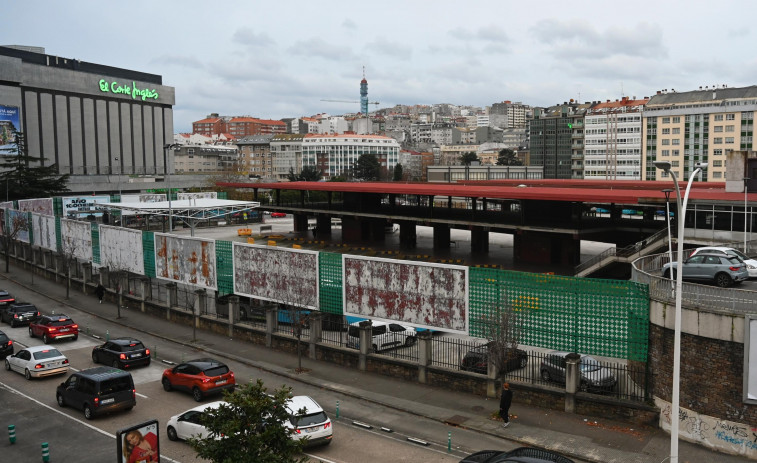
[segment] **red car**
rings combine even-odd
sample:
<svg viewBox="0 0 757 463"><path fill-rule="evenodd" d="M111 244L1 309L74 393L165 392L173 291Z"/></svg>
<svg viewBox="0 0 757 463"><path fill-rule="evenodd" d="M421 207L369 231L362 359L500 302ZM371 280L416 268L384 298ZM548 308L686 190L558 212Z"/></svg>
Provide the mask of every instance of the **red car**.
<svg viewBox="0 0 757 463"><path fill-rule="evenodd" d="M162 377L162 384L165 391L170 391L174 389L181 390L192 393L194 399L200 403L206 395L218 394L225 390L235 390L235 380L234 375L226 365L214 359L208 358L202 358L182 363L174 367L165 370Z"/></svg>
<svg viewBox="0 0 757 463"><path fill-rule="evenodd" d="M41 337L46 345L53 340L57 340L70 339L74 341L78 339L79 329L78 325L68 316L60 314L48 315L41 316L29 324L29 333L30 337Z"/></svg>
<svg viewBox="0 0 757 463"><path fill-rule="evenodd" d="M286 217L287 214L282 212L273 212L269 215L273 218L282 218Z"/></svg>

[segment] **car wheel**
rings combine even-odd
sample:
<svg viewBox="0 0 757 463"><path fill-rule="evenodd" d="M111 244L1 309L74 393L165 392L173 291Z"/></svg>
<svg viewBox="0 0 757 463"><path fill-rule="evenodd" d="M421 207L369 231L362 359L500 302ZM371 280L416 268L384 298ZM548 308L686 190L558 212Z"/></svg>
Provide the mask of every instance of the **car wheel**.
<svg viewBox="0 0 757 463"><path fill-rule="evenodd" d="M715 282L718 287L725 288L731 286L733 282L732 281L731 277L725 273L719 273L715 275Z"/></svg>
<svg viewBox="0 0 757 463"><path fill-rule="evenodd" d="M47 335L48 334L44 334L43 337L43 341L45 344L49 344L50 340Z"/></svg>
<svg viewBox="0 0 757 463"><path fill-rule="evenodd" d="M31 380L32 378L30 371L27 369L25 369L25 371L24 375L27 380Z"/></svg>
<svg viewBox="0 0 757 463"><path fill-rule="evenodd" d="M519 367L522 368L526 367L528 362L528 357L522 357L520 360Z"/></svg>
<svg viewBox="0 0 757 463"><path fill-rule="evenodd" d="M405 346L411 346L415 344L416 340L415 336L408 336L405 341Z"/></svg>
<svg viewBox="0 0 757 463"><path fill-rule="evenodd" d="M203 396L202 392L198 387L194 387L192 391L192 394L195 401L200 402L203 400Z"/></svg>
<svg viewBox="0 0 757 463"><path fill-rule="evenodd" d="M11 370L11 367L9 362L6 358L5 363L5 369L9 371Z"/></svg>
<svg viewBox="0 0 757 463"><path fill-rule="evenodd" d="M92 354L92 361L95 363L100 363L99 361L99 357L97 353L98 352L93 351Z"/></svg>
<svg viewBox="0 0 757 463"><path fill-rule="evenodd" d="M65 403L63 395L59 393L59 394L56 395L56 399L58 404L60 407L64 407L65 405Z"/></svg>
<svg viewBox="0 0 757 463"><path fill-rule="evenodd" d="M84 416L87 420L91 420L93 416L92 413L91 407L87 404L85 404L84 409Z"/></svg>
<svg viewBox="0 0 757 463"><path fill-rule="evenodd" d="M78 340L78 335L74 335L72 339L72 341L74 341Z"/></svg>
<svg viewBox="0 0 757 463"><path fill-rule="evenodd" d="M543 381L549 382L552 380L551 377L550 373L546 370L541 370L541 377Z"/></svg>
<svg viewBox="0 0 757 463"><path fill-rule="evenodd" d="M11 321L9 323L12 328L15 328L16 326L16 324L14 320L12 318Z"/></svg>
<svg viewBox="0 0 757 463"><path fill-rule="evenodd" d="M170 382L167 378L163 378L162 383L163 389L170 392L172 390L172 386Z"/></svg>
<svg viewBox="0 0 757 463"><path fill-rule="evenodd" d="M121 366L120 366L118 361L116 360L115 359L112 363L112 367L114 368L121 369Z"/></svg>
<svg viewBox="0 0 757 463"><path fill-rule="evenodd" d="M169 440L174 441L180 440L178 438L178 436L176 431L172 426L168 426L167 429L167 435L169 439Z"/></svg>
<svg viewBox="0 0 757 463"><path fill-rule="evenodd" d="M34 334L32 329L33 328L29 327L28 332L29 332L29 336L32 338L34 338Z"/></svg>

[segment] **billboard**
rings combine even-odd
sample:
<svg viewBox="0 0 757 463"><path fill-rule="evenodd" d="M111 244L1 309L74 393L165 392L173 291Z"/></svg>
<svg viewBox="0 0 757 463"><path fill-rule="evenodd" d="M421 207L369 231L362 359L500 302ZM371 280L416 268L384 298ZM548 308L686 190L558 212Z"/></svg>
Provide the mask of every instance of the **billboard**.
<svg viewBox="0 0 757 463"><path fill-rule="evenodd" d="M86 218L90 215L97 217L102 216L102 208L96 204L101 203L106 203L110 202L110 196L82 196L80 197L66 197L62 198L63 210L63 217L69 219Z"/></svg>
<svg viewBox="0 0 757 463"><path fill-rule="evenodd" d="M217 289L216 274L216 256L214 240L191 237L181 237L168 234L154 233L156 274L157 278L199 286L211 289Z"/></svg>
<svg viewBox="0 0 757 463"><path fill-rule="evenodd" d="M8 224L11 236L15 233L15 239L25 243L30 243L30 224L28 218L28 213L12 209L7 209L8 218L9 224Z"/></svg>
<svg viewBox="0 0 757 463"><path fill-rule="evenodd" d="M317 310L319 305L318 251L287 249L233 242L234 292L246 296Z"/></svg>
<svg viewBox="0 0 757 463"><path fill-rule="evenodd" d="M91 226L89 222L85 222L65 219L61 219L61 239L62 253L67 257L71 257L85 261L92 261L92 247Z"/></svg>
<svg viewBox="0 0 757 463"><path fill-rule="evenodd" d="M757 404L757 315L748 314L745 318L744 355L744 376L743 387L744 395L743 399L745 403Z"/></svg>
<svg viewBox="0 0 757 463"><path fill-rule="evenodd" d="M18 210L37 213L50 216L54 216L53 205L53 198L39 198L37 199L24 199L18 200Z"/></svg>
<svg viewBox="0 0 757 463"><path fill-rule="evenodd" d="M57 251L55 218L54 216L44 215L36 213L32 213L33 245L47 249Z"/></svg>
<svg viewBox="0 0 757 463"><path fill-rule="evenodd" d="M166 194L159 194L151 193L149 194L141 194L125 195L121 195L121 203L150 203L167 201ZM122 210L121 213L122 216L136 215L138 211L128 210Z"/></svg>
<svg viewBox="0 0 757 463"><path fill-rule="evenodd" d="M217 199L217 192L187 192L185 193L180 191L177 195L177 200L198 199L204 198L211 199Z"/></svg>
<svg viewBox="0 0 757 463"><path fill-rule="evenodd" d="M137 274L144 274L144 258L142 240L142 232L139 230L103 225L99 225L99 232L100 256L100 265L115 270L126 271Z"/></svg>
<svg viewBox="0 0 757 463"><path fill-rule="evenodd" d="M6 155L15 154L11 151L15 150L16 138L15 131L21 131L20 120L20 112L18 107L14 106L8 106L0 105L0 154Z"/></svg>
<svg viewBox="0 0 757 463"><path fill-rule="evenodd" d="M117 450L117 462L122 463L148 463L157 462L161 461L160 454L158 420L153 419L116 432Z"/></svg>
<svg viewBox="0 0 757 463"><path fill-rule="evenodd" d="M344 314L367 318L394 321L421 328L467 334L469 329L468 292L468 268L464 266L425 263L349 255L343 255L343 290Z"/></svg>

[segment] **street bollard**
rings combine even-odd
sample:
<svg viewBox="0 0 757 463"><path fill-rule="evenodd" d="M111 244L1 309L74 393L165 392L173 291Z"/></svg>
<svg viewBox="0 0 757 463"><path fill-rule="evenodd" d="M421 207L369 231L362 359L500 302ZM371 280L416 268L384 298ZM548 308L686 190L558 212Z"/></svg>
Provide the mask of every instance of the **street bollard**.
<svg viewBox="0 0 757 463"><path fill-rule="evenodd" d="M157 359L157 346L154 346L154 348L152 352L152 357L153 359Z"/></svg>
<svg viewBox="0 0 757 463"><path fill-rule="evenodd" d="M185 361L185 355L186 354L182 353L181 358L181 363L184 363Z"/></svg>
<svg viewBox="0 0 757 463"><path fill-rule="evenodd" d="M339 416L339 402L337 399L336 406L336 417L338 420Z"/></svg>
<svg viewBox="0 0 757 463"><path fill-rule="evenodd" d="M9 437L10 444L14 444L16 440L16 438L15 425L8 425L8 429Z"/></svg>
<svg viewBox="0 0 757 463"><path fill-rule="evenodd" d="M106 341L109 341L109 330L106 330Z"/></svg>
<svg viewBox="0 0 757 463"><path fill-rule="evenodd" d="M89 336L90 334L90 329L89 325L86 325L85 330L86 335Z"/></svg>
<svg viewBox="0 0 757 463"><path fill-rule="evenodd" d="M451 451L451 431L449 431L448 434L448 441L447 452L450 453Z"/></svg>
<svg viewBox="0 0 757 463"><path fill-rule="evenodd" d="M50 461L49 451L49 447L47 442L41 444L42 454L42 461L46 463Z"/></svg>

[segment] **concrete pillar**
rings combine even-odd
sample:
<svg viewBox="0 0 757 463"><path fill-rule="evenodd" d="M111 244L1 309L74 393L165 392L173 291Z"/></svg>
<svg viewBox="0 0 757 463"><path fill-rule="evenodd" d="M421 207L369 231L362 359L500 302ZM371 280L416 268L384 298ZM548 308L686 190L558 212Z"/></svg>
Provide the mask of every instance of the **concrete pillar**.
<svg viewBox="0 0 757 463"><path fill-rule="evenodd" d="M403 249L415 249L417 245L417 238L416 223L413 221L400 221L400 231L399 229L400 237L400 247Z"/></svg>
<svg viewBox="0 0 757 463"><path fill-rule="evenodd" d="M496 355L487 355L488 362L487 365L487 388L486 393L488 398L497 398L499 390L498 384L499 370L499 366L496 361Z"/></svg>
<svg viewBox="0 0 757 463"><path fill-rule="evenodd" d="M233 333L234 325L240 318L240 304L239 297L235 295L230 295L227 297L228 305L228 324L229 330L228 334L230 338L233 338Z"/></svg>
<svg viewBox="0 0 757 463"><path fill-rule="evenodd" d="M309 332L310 336L309 343L309 357L314 360L317 359L317 354L316 349L317 345L322 339L322 329L323 313L316 311L311 311L309 317Z"/></svg>
<svg viewBox="0 0 757 463"><path fill-rule="evenodd" d="M272 347L272 334L276 331L278 323L278 307L268 307L266 310L266 347Z"/></svg>
<svg viewBox="0 0 757 463"><path fill-rule="evenodd" d="M293 215L293 229L295 233L302 234L308 232L308 218L307 214L301 214L297 213Z"/></svg>
<svg viewBox="0 0 757 463"><path fill-rule="evenodd" d="M433 226L433 248L436 250L449 249L451 244L450 240L451 236L451 231L449 225L443 224L437 224Z"/></svg>
<svg viewBox="0 0 757 463"><path fill-rule="evenodd" d="M580 381L579 362L580 364L580 355L576 353L570 353L565 357L566 365L566 386L565 407L565 411L569 413L575 413L575 395L579 387Z"/></svg>
<svg viewBox="0 0 757 463"><path fill-rule="evenodd" d="M205 313L207 313L207 289L201 289L195 290L198 300L193 311L195 327L199 327L200 323L200 316Z"/></svg>
<svg viewBox="0 0 757 463"><path fill-rule="evenodd" d="M359 323L359 362L358 367L360 371L365 371L367 368L367 355L373 352L372 345L372 320L366 320Z"/></svg>
<svg viewBox="0 0 757 463"><path fill-rule="evenodd" d="M83 277L83 292L86 296L87 292L87 286L92 277L92 264L88 262L86 262L82 264L84 276Z"/></svg>
<svg viewBox="0 0 757 463"><path fill-rule="evenodd" d="M140 309L142 312L146 312L146 303L150 282L150 278L145 276L145 277L140 278L139 282L140 288Z"/></svg>
<svg viewBox="0 0 757 463"><path fill-rule="evenodd" d="M471 252L475 254L484 254L489 252L489 236L488 227L482 227L474 226L471 230Z"/></svg>
<svg viewBox="0 0 757 463"><path fill-rule="evenodd" d="M170 282L166 286L168 292L167 297L167 307L166 316L169 321L170 319L171 308L178 305L178 287L176 283Z"/></svg>
<svg viewBox="0 0 757 463"><path fill-rule="evenodd" d="M428 383L427 372L428 365L431 365L432 359L432 351L431 332L427 330L418 333L419 351L418 365L419 367L419 375L418 379L419 383L424 384Z"/></svg>
<svg viewBox="0 0 757 463"><path fill-rule="evenodd" d="M107 267L103 267L100 269L99 276L99 280L100 284L107 288L109 287L109 268Z"/></svg>
<svg viewBox="0 0 757 463"><path fill-rule="evenodd" d="M314 233L314 237L319 239L322 237L326 238L331 236L332 232L331 225L331 216L326 214L319 214L317 217L316 228Z"/></svg>

